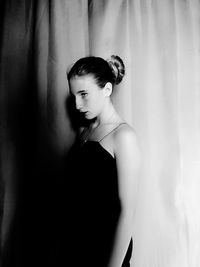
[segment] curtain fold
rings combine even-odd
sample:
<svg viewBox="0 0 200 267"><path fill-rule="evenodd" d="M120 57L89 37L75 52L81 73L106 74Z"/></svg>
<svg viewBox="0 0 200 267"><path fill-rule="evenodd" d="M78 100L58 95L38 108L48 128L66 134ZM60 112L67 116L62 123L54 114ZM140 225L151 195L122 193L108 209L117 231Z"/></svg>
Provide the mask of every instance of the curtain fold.
<svg viewBox="0 0 200 267"><path fill-rule="evenodd" d="M64 0L26 1L5 1L2 20L1 68L0 117L1 141L1 195L4 200L2 207L1 231L4 244L10 234L15 241L8 242L13 244L9 255L20 254L12 260L25 266L24 255L28 248L24 250L24 243L28 242L31 248L38 245L38 250L35 255L29 251L29 255L34 258L33 265L42 254L44 264L57 264L59 255L59 239L58 234L60 213L65 212L60 204L60 189L63 183L59 169L74 139L74 130L71 123L67 99L69 92L66 76L67 69L78 59L89 54L106 58L113 54L119 55L124 61L126 68L126 74L123 82L114 90L113 101L122 117L135 129L140 143L143 160L138 192L137 209L134 226L134 246L131 267L197 267L200 263L200 214L199 210L200 196L200 63L200 33L199 29L200 11L200 4L198 0L125 0L80 0ZM35 230L28 238L24 238L18 253L14 253L22 233L30 234L29 226L35 225ZM29 225L22 230L19 222ZM50 220L53 208L54 220ZM39 245L36 238L42 239ZM53 246L49 246L52 238Z"/></svg>

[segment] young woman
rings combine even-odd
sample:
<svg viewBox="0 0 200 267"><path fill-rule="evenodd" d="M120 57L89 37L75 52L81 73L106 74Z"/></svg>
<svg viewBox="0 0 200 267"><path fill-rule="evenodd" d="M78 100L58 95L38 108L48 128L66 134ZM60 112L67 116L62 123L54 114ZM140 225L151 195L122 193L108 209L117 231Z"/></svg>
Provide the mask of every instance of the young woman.
<svg viewBox="0 0 200 267"><path fill-rule="evenodd" d="M87 122L86 127L81 127L78 136L78 140L71 153L70 166L72 174L73 185L70 189L71 199L73 202L73 208L70 214L70 231L73 232L73 240L70 244L71 248L71 253L75 251L77 255L73 266L114 267L129 267L132 254L132 232L136 198L136 191L140 159L139 150L135 133L133 129L119 116L115 109L111 100L111 95L115 85L120 83L125 73L125 68L123 62L119 56L112 56L108 61L98 57L87 57L79 59L72 67L67 75L70 89L70 93L74 100L75 107L82 115Z"/></svg>

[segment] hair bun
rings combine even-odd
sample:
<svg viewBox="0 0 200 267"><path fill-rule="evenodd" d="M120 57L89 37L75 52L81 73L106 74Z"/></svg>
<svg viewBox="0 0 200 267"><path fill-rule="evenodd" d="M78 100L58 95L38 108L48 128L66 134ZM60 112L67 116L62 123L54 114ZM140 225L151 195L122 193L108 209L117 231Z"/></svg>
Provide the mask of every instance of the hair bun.
<svg viewBox="0 0 200 267"><path fill-rule="evenodd" d="M125 74L125 66L122 60L119 56L115 55L112 55L107 61L112 71L114 78L114 82L115 84L119 84L122 80Z"/></svg>

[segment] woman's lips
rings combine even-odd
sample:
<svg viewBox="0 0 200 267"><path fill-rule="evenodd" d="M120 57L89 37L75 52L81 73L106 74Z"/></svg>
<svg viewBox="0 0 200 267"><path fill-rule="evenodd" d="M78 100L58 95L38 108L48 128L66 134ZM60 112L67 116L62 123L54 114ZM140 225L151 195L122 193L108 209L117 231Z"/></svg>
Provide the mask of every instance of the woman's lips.
<svg viewBox="0 0 200 267"><path fill-rule="evenodd" d="M81 114L85 116L87 115L88 111L83 112L82 110L81 113Z"/></svg>

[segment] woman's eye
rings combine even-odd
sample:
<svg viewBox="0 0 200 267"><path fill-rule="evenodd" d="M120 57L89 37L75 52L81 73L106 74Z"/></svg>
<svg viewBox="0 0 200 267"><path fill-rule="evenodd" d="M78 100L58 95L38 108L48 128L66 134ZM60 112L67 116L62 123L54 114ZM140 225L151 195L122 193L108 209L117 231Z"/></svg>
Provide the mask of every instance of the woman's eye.
<svg viewBox="0 0 200 267"><path fill-rule="evenodd" d="M83 98L87 96L89 94L85 93L81 93L81 95Z"/></svg>

